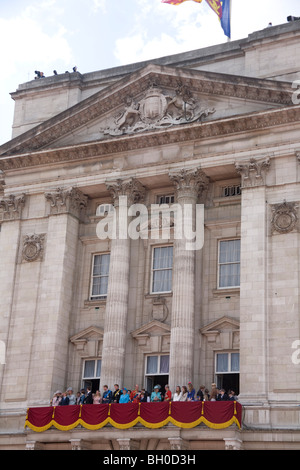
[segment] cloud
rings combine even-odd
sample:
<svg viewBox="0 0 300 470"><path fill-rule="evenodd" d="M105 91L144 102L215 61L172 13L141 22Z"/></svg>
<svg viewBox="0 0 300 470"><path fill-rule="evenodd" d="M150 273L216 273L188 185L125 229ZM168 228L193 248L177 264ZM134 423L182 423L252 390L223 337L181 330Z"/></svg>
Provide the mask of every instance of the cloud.
<svg viewBox="0 0 300 470"><path fill-rule="evenodd" d="M51 67L52 73L52 65L59 61L66 65L72 62L72 50L65 36L67 32L65 28L59 24L54 28L52 33L47 33L43 28L37 16L37 10L33 7L31 7L18 17L5 19L0 17L0 42L2 46L0 50L0 61L2 65L5 64L1 71L1 80L6 79L19 71L22 73L25 65L27 70L33 67L47 68ZM48 8L53 5L53 1L49 1L42 4ZM40 15L42 10L39 9Z"/></svg>
<svg viewBox="0 0 300 470"><path fill-rule="evenodd" d="M106 6L106 0L92 0L93 12L96 13L99 11L97 10L101 10L104 15L107 11Z"/></svg>
<svg viewBox="0 0 300 470"><path fill-rule="evenodd" d="M148 0L136 0L140 8L137 14L134 29L129 35L116 40L114 54L118 61L123 65L130 63L137 62L202 48L215 44L224 42L226 40L217 17L207 5L205 9L197 4L174 6L159 3L150 8ZM155 26L160 23L160 27L155 28ZM159 32L153 36L155 30ZM215 30L215 35L210 34Z"/></svg>

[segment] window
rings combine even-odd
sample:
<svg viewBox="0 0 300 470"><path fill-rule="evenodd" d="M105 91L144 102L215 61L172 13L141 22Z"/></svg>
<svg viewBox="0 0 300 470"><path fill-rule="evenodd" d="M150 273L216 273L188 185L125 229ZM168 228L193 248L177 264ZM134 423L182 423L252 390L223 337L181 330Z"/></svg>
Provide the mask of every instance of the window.
<svg viewBox="0 0 300 470"><path fill-rule="evenodd" d="M154 356L147 356L146 359L146 375L164 375L169 374L169 355L156 355Z"/></svg>
<svg viewBox="0 0 300 470"><path fill-rule="evenodd" d="M107 254L98 254L93 256L92 280L91 285L91 291L90 300L98 300L105 299L107 295L108 279L109 274L110 254L106 253Z"/></svg>
<svg viewBox="0 0 300 470"><path fill-rule="evenodd" d="M101 359L89 359L84 361L83 368L83 375L82 379L83 383L83 387L85 388L89 385L92 389L93 393L100 389L101 364Z"/></svg>
<svg viewBox="0 0 300 470"><path fill-rule="evenodd" d="M224 240L219 242L219 249L218 272L218 287L221 288L240 287L240 239L235 239L233 240Z"/></svg>
<svg viewBox="0 0 300 470"><path fill-rule="evenodd" d="M94 359L90 360L85 360L84 363L83 375L83 379L95 379L95 378L99 379L101 374L101 359Z"/></svg>
<svg viewBox="0 0 300 470"><path fill-rule="evenodd" d="M216 356L216 374L223 373L221 374L227 373L231 374L232 373L238 373L239 371L239 353L235 352L227 352L225 353L217 353Z"/></svg>
<svg viewBox="0 0 300 470"><path fill-rule="evenodd" d="M237 352L221 352L215 354L215 379L218 388L224 388L227 392L230 390L234 390L236 395L240 394L239 393L239 380L240 358L240 354Z"/></svg>
<svg viewBox="0 0 300 470"><path fill-rule="evenodd" d="M169 194L167 195L163 195L157 196L157 204L170 204L174 203L175 197L174 199L174 194Z"/></svg>
<svg viewBox="0 0 300 470"><path fill-rule="evenodd" d="M226 186L221 188L221 197L227 197L240 196L241 194L241 186L239 185L229 185L231 186Z"/></svg>
<svg viewBox="0 0 300 470"><path fill-rule="evenodd" d="M98 206L96 212L96 216L102 216L102 217L106 215L114 210L114 206L111 204L102 204Z"/></svg>
<svg viewBox="0 0 300 470"><path fill-rule="evenodd" d="M173 255L173 246L165 246L161 247L157 247L153 248L152 271L151 284L151 292L154 293L171 292L172 288L172 277Z"/></svg>

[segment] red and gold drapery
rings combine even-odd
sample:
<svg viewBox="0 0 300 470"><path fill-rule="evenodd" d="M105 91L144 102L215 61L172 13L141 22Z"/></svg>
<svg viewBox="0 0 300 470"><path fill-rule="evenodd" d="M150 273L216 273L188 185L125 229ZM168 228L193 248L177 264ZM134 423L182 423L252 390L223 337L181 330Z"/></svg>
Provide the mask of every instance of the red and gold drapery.
<svg viewBox="0 0 300 470"><path fill-rule="evenodd" d="M86 429L97 430L109 424L118 429L129 429L139 423L145 427L155 429L160 428L170 423L181 428L193 428L203 423L210 428L217 429L223 429L235 424L241 428L241 405L234 401L226 401L222 402L176 402L115 404L85 405L74 405L51 407L28 408L25 426L36 432L44 432L53 426L61 431L68 431L80 425Z"/></svg>

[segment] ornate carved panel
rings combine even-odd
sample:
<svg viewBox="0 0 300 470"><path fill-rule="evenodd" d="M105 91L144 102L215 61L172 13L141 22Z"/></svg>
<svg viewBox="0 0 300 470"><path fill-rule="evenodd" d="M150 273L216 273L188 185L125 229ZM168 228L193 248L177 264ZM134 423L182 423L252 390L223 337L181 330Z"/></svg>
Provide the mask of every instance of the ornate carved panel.
<svg viewBox="0 0 300 470"><path fill-rule="evenodd" d="M153 81L141 100L135 101L132 97L128 96L125 101L125 107L118 115L114 117L114 121L106 128L99 131L104 135L116 136L127 134L134 134L149 130L164 129L177 125L186 124L202 120L202 119L215 112L214 108L209 108L196 100L189 89L181 83L178 84L175 94L164 93Z"/></svg>
<svg viewBox="0 0 300 470"><path fill-rule="evenodd" d="M297 228L298 228L298 214L297 212L298 206L296 202L289 202L284 201L284 202L279 204L275 204L271 206L272 213L271 226L271 235L275 232L282 233L280 234L288 233Z"/></svg>
<svg viewBox="0 0 300 470"><path fill-rule="evenodd" d="M31 262L43 259L44 250L45 234L29 234L24 236L23 242L22 255L22 260L27 262Z"/></svg>

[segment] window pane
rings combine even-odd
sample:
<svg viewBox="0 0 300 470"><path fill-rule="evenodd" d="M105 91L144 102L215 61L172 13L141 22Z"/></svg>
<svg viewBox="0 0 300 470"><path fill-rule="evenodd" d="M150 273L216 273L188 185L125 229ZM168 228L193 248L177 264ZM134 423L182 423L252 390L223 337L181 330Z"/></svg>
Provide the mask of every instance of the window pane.
<svg viewBox="0 0 300 470"><path fill-rule="evenodd" d="M228 353L218 353L217 356L216 372L228 372Z"/></svg>
<svg viewBox="0 0 300 470"><path fill-rule="evenodd" d="M219 287L235 287L240 285L240 264L223 264L225 265L220 265L219 270Z"/></svg>
<svg viewBox="0 0 300 470"><path fill-rule="evenodd" d="M146 373L149 374L156 374L158 369L158 356L148 356L147 359L147 366Z"/></svg>
<svg viewBox="0 0 300 470"><path fill-rule="evenodd" d="M95 365L95 360L86 360L84 366L84 378L90 378L94 377Z"/></svg>
<svg viewBox="0 0 300 470"><path fill-rule="evenodd" d="M240 241L239 239L237 240L231 240L221 241L220 244L219 262L222 263L231 263L240 262Z"/></svg>
<svg viewBox="0 0 300 470"><path fill-rule="evenodd" d="M101 375L101 368L102 362L101 360L97 360L97 366L96 373L96 377L100 377Z"/></svg>
<svg viewBox="0 0 300 470"><path fill-rule="evenodd" d="M153 274L153 281L152 292L166 292L171 291L172 287L172 270L162 270L160 271L154 271Z"/></svg>
<svg viewBox="0 0 300 470"><path fill-rule="evenodd" d="M93 279L92 294L93 298L95 296L103 296L107 295L108 281L108 277L98 277Z"/></svg>
<svg viewBox="0 0 300 470"><path fill-rule="evenodd" d="M169 355L165 355L167 356L161 356L160 359L160 373L168 374L169 372Z"/></svg>
<svg viewBox="0 0 300 470"><path fill-rule="evenodd" d="M231 371L234 372L239 372L239 361L240 357L239 353L231 353Z"/></svg>
<svg viewBox="0 0 300 470"><path fill-rule="evenodd" d="M110 254L105 254L101 255L95 255L94 258L93 276L100 275L108 275L109 271Z"/></svg>
<svg viewBox="0 0 300 470"><path fill-rule="evenodd" d="M160 247L154 248L153 263L153 269L159 269L172 268L173 260L173 249L172 245L167 247Z"/></svg>

